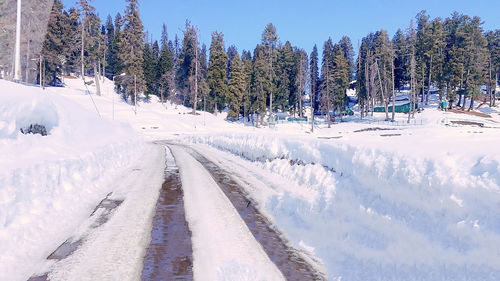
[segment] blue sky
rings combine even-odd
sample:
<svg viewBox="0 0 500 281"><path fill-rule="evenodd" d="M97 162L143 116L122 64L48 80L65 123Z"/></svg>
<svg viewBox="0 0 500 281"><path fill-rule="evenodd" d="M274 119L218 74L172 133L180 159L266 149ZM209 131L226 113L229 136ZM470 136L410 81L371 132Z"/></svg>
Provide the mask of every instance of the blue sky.
<svg viewBox="0 0 500 281"><path fill-rule="evenodd" d="M283 43L288 40L294 45L304 48L309 54L316 42L320 51L324 41L330 37L337 42L344 34L351 38L354 48L357 49L358 41L370 32L385 29L389 31L390 37L399 28L405 29L418 12L425 9L431 17L447 17L454 11L474 16L480 16L485 23L483 27L487 30L500 28L500 0L423 0L407 1L385 0L334 1L320 0L245 0L174 0L170 1L160 0L141 0L140 5L141 15L145 28L155 39L159 39L163 22L167 25L171 40L176 32L181 37L186 18L200 29L200 41L209 47L212 31L220 31L225 35L226 47L232 44L236 45L240 53L242 49L252 50L260 41L262 31L268 22L275 24L280 39ZM125 0L94 0L90 2L97 8L100 17L105 19L108 13L113 16L118 12L122 13L126 5ZM76 0L63 0L66 7L75 5Z"/></svg>

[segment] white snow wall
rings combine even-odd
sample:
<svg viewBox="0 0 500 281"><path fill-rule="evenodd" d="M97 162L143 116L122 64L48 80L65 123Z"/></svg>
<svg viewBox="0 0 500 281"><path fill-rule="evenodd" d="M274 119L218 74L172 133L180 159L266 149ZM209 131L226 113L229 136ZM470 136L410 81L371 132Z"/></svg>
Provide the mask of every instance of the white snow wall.
<svg viewBox="0 0 500 281"><path fill-rule="evenodd" d="M422 154L417 150L407 151L403 150L377 149L343 143L336 140L322 140L294 137L288 138L249 134L225 134L216 136L191 136L191 141L207 144L257 162L263 168L276 166L285 159L301 162L301 166L310 170L312 164L321 172L334 170L335 196L319 196L313 204L286 193L279 197L269 198L265 205L266 210L274 216L274 220L296 246L301 242L314 247L316 253L326 266L329 279L362 280L498 280L500 276L500 252L497 247L500 243L500 156L497 152L487 156L469 151L463 153L437 152ZM307 180L297 180L301 173L283 175L307 185Z"/></svg>

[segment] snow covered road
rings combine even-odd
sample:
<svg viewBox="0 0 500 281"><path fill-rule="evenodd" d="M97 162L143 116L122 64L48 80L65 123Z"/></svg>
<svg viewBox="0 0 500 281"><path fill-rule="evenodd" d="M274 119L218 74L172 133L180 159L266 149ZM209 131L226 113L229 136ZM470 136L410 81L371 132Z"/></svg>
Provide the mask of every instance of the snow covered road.
<svg viewBox="0 0 500 281"><path fill-rule="evenodd" d="M68 241L82 241L81 246L67 257L57 262L48 259L44 265L40 265L39 272L33 276L40 276L48 272L45 278L52 281L61 280L67 281L74 280L139 280L141 273L145 251L150 239L151 223L155 205L164 176L164 150L162 146L151 145L145 150L142 158L129 169L125 170L123 174L117 179L116 186L110 199L123 201L105 223L96 228L91 227L99 216L92 216L87 219ZM96 212L101 212L98 207Z"/></svg>
<svg viewBox="0 0 500 281"><path fill-rule="evenodd" d="M192 232L193 254L193 270L195 280L284 280L283 275L269 258L261 246L255 239L231 203L205 168L187 152L183 148L176 146L170 146L180 170L181 177L183 184L187 221Z"/></svg>

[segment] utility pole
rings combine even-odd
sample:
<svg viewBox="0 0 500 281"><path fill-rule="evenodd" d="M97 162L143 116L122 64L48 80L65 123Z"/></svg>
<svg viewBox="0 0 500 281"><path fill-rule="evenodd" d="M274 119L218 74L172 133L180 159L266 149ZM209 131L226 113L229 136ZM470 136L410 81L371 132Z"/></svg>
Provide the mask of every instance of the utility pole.
<svg viewBox="0 0 500 281"><path fill-rule="evenodd" d="M21 69L20 62L21 58L20 51L20 47L21 27L21 0L17 0L17 18L16 31L15 52L15 64L14 77L14 81L19 82L21 78Z"/></svg>

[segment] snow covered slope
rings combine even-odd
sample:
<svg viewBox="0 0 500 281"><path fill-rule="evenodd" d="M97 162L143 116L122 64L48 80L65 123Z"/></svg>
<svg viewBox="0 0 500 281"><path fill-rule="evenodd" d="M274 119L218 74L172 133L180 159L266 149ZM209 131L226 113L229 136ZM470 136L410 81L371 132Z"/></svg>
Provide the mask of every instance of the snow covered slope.
<svg viewBox="0 0 500 281"><path fill-rule="evenodd" d="M79 104L49 90L44 91L35 87L29 87L0 80L0 257L0 280L26 280L40 263L75 230L81 221L85 219L112 188L111 179L138 157L144 145L142 138L127 124L99 118L97 114L84 108ZM47 136L21 134L20 129L25 128L31 124L44 125L48 132Z"/></svg>

